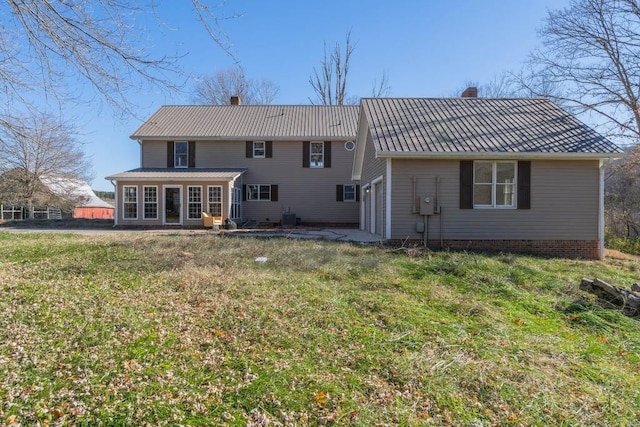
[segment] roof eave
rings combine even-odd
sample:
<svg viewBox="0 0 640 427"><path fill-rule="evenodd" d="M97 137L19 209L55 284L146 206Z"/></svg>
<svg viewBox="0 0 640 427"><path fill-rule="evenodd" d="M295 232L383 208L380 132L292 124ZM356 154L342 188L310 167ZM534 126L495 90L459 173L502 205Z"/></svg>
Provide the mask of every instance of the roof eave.
<svg viewBox="0 0 640 427"><path fill-rule="evenodd" d="M157 173L148 172L143 176L138 173L138 176L133 175L129 176L125 176L126 172L112 175L105 177L104 180L121 181L141 181L160 180L168 182L181 181L201 181L205 179L223 181L233 181L243 175L247 171L237 171L235 172L231 172L226 176L210 176L212 177L194 176L182 175L181 173L177 173L167 176L165 172L155 172Z"/></svg>
<svg viewBox="0 0 640 427"><path fill-rule="evenodd" d="M179 141L253 141L257 140L262 141L266 140L285 141L294 141L319 140L346 141L355 139L356 135L344 136L346 135L315 135L311 136L307 135L301 136L286 136L264 135L223 136L189 136L145 135L134 135L129 136L131 140L156 140Z"/></svg>
<svg viewBox="0 0 640 427"><path fill-rule="evenodd" d="M210 178L200 177L168 177L160 175L156 177L151 176L139 177L125 177L111 176L105 177L105 180L116 181L156 181L154 180L165 182L182 182L186 181L193 182L202 182L203 180L218 181L233 181L237 179L240 175L233 177L214 177Z"/></svg>
<svg viewBox="0 0 640 427"><path fill-rule="evenodd" d="M564 159L568 160L585 159L597 159L620 158L625 155L619 152L603 153L583 153L557 152L553 153L535 152L470 152L448 153L439 153L427 152L423 153L407 152L376 152L376 158L407 158L430 159L456 159L465 158L469 159L484 158L503 158L552 159Z"/></svg>

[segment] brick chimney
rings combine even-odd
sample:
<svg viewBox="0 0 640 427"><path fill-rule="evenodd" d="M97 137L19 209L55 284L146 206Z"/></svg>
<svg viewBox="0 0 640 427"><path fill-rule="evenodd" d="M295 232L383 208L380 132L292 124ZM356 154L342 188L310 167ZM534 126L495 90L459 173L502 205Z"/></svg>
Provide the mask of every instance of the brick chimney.
<svg viewBox="0 0 640 427"><path fill-rule="evenodd" d="M233 105L241 105L241 97L239 96L231 96L230 100L230 104Z"/></svg>
<svg viewBox="0 0 640 427"><path fill-rule="evenodd" d="M466 98L477 98L478 96L478 91L477 87L474 87L472 86L467 88L462 92L461 97Z"/></svg>

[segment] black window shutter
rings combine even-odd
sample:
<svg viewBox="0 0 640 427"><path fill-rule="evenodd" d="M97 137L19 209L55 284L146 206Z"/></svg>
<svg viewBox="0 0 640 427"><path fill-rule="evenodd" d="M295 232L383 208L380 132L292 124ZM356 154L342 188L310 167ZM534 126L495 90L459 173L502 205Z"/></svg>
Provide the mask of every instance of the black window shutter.
<svg viewBox="0 0 640 427"><path fill-rule="evenodd" d="M188 144L188 167L191 168L195 168L196 166L196 142L194 141L189 141Z"/></svg>
<svg viewBox="0 0 640 427"><path fill-rule="evenodd" d="M330 168L331 166L331 141L325 141L324 144L324 168Z"/></svg>
<svg viewBox="0 0 640 427"><path fill-rule="evenodd" d="M253 158L253 141L246 141L246 158Z"/></svg>
<svg viewBox="0 0 640 427"><path fill-rule="evenodd" d="M360 185L356 185L356 201L359 202L360 200Z"/></svg>
<svg viewBox="0 0 640 427"><path fill-rule="evenodd" d="M167 168L173 168L174 166L174 142L172 141L168 141L167 146Z"/></svg>
<svg viewBox="0 0 640 427"><path fill-rule="evenodd" d="M518 161L517 206L518 209L530 209L531 185L530 181L531 179L531 161Z"/></svg>
<svg viewBox="0 0 640 427"><path fill-rule="evenodd" d="M344 200L344 186L342 185L336 185L336 201L341 202L345 201Z"/></svg>
<svg viewBox="0 0 640 427"><path fill-rule="evenodd" d="M265 157L268 158L272 158L272 141L266 141L265 144Z"/></svg>
<svg viewBox="0 0 640 427"><path fill-rule="evenodd" d="M303 152L302 156L303 156L302 162L303 168L309 168L310 166L310 141L304 141L303 144Z"/></svg>
<svg viewBox="0 0 640 427"><path fill-rule="evenodd" d="M278 201L278 185L271 185L271 201L273 202Z"/></svg>
<svg viewBox="0 0 640 427"><path fill-rule="evenodd" d="M473 209L473 161L460 161L460 209Z"/></svg>
<svg viewBox="0 0 640 427"><path fill-rule="evenodd" d="M245 201L247 200L247 186L248 185L244 184L242 186L242 200Z"/></svg>

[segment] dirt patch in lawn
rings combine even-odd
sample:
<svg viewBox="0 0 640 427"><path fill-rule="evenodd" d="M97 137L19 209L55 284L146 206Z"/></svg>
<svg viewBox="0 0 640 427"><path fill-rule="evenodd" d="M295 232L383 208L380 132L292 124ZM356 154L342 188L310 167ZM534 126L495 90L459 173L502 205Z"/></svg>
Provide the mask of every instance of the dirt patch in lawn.
<svg viewBox="0 0 640 427"><path fill-rule="evenodd" d="M17 220L0 222L0 227L19 228L58 229L62 230L69 229L107 229L112 228L114 224L113 220L97 219L79 219L70 218L68 219L42 220Z"/></svg>

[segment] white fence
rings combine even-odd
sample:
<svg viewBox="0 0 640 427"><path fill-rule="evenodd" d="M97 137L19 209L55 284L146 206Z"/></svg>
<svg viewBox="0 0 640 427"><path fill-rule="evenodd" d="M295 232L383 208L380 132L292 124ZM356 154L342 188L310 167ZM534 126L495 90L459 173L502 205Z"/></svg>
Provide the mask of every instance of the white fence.
<svg viewBox="0 0 640 427"><path fill-rule="evenodd" d="M16 206L7 207L3 205L0 205L0 220L22 220L28 218L27 209L23 207L14 207ZM34 210L34 219L44 219L42 220L60 219L62 218L62 214L60 209L56 208L49 208L41 210Z"/></svg>

